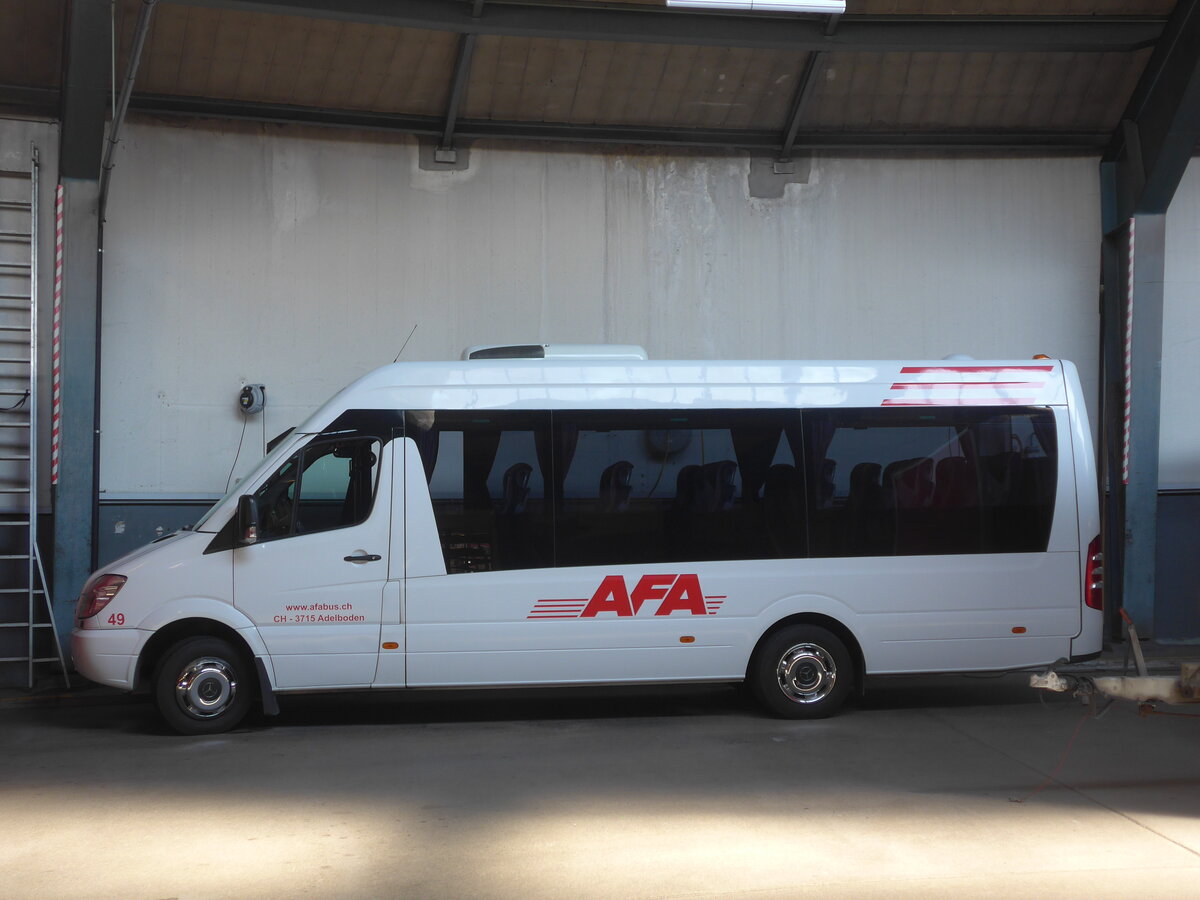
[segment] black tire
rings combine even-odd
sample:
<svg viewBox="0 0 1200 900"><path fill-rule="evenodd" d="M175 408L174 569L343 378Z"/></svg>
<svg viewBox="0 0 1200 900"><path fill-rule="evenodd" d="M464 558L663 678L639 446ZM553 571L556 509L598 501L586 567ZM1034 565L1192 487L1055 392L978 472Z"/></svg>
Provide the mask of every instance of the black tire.
<svg viewBox="0 0 1200 900"><path fill-rule="evenodd" d="M822 718L833 714L841 707L853 689L856 674L853 660L843 641L825 628L812 625L793 625L781 629L767 638L760 648L751 666L748 679L756 697L773 714L781 718L799 719Z"/></svg>
<svg viewBox="0 0 1200 900"><path fill-rule="evenodd" d="M167 724L180 733L189 735L216 734L231 730L242 720L250 709L254 688L252 666L246 655L224 640L216 637L202 636L182 640L170 648L160 660L154 675L153 692L158 711Z"/></svg>

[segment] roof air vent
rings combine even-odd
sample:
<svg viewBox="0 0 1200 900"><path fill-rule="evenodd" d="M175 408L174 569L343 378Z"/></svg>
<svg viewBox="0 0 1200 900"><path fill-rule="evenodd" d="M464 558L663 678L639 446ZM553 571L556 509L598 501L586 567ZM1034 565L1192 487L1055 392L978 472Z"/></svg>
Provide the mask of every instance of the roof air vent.
<svg viewBox="0 0 1200 900"><path fill-rule="evenodd" d="M518 345L477 345L466 348L461 357L465 360L531 359L623 360L644 360L648 358L646 352L642 347L633 345L577 344L522 344Z"/></svg>

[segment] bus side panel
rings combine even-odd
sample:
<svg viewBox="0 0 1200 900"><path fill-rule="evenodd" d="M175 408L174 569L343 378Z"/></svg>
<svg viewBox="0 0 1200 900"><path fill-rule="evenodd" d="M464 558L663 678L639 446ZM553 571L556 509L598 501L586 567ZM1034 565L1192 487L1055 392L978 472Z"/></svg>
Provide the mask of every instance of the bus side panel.
<svg viewBox="0 0 1200 900"><path fill-rule="evenodd" d="M674 565L476 573L407 579L408 684L428 686L739 679L744 675L751 651L764 632L789 615L813 613L829 616L844 624L860 643L868 673L987 671L1045 665L1067 655L1078 621L1076 552L805 560L766 560ZM639 606L632 599L643 578L671 587L686 576L694 578L705 600L690 610L685 596L668 615L659 615L667 602L662 589Z"/></svg>
<svg viewBox="0 0 1200 900"><path fill-rule="evenodd" d="M808 560L800 562L800 583L852 611L853 620L845 623L859 639L868 674L1001 670L1046 664L1066 655L1079 617L1072 593L1077 580L1075 553L1032 553L947 556Z"/></svg>
<svg viewBox="0 0 1200 900"><path fill-rule="evenodd" d="M730 563L679 563L667 565L570 568L470 573L407 579L408 685L417 686L574 683L741 679L752 640L746 614L762 608L763 591L787 589L733 576ZM643 600L636 589L645 577L654 583ZM667 605L672 586L682 581L676 597Z"/></svg>

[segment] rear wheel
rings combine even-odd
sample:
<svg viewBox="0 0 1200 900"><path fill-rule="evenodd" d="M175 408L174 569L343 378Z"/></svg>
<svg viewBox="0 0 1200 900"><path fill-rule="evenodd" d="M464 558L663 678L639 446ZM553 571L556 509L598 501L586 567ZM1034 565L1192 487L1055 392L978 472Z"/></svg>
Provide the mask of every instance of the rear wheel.
<svg viewBox="0 0 1200 900"><path fill-rule="evenodd" d="M819 718L831 715L841 707L853 688L855 673L852 658L844 643L833 633L819 626L807 625L793 625L782 629L769 637L762 646L752 666L749 680L758 700L773 714L786 718Z"/></svg>
<svg viewBox="0 0 1200 900"><path fill-rule="evenodd" d="M186 639L176 644L162 657L154 677L154 697L159 712L165 721L178 732L191 735L221 733L233 728L243 719L250 707L252 690L251 667L246 657L228 642L219 638L205 636Z"/></svg>

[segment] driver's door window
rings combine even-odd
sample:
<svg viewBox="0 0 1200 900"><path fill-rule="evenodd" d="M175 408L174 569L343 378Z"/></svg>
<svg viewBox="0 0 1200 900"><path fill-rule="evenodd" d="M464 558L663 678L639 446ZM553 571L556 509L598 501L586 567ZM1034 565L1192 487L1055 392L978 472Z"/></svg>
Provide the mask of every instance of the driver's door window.
<svg viewBox="0 0 1200 900"><path fill-rule="evenodd" d="M260 523L259 540L272 540L297 534L306 534L353 526L363 522L370 513L378 480L381 445L376 438L356 438L336 441L323 441L310 445L287 461L254 495L258 503Z"/></svg>

